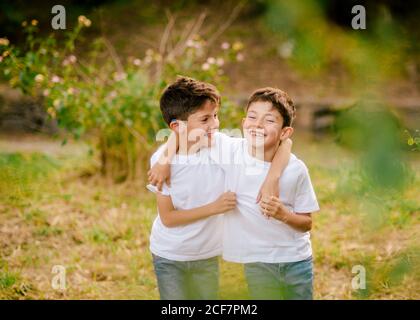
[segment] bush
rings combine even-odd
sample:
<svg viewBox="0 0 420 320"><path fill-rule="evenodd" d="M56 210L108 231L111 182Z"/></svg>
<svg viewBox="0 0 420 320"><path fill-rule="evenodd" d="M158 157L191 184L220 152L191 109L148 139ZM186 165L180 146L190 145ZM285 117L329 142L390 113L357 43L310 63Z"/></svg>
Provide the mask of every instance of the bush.
<svg viewBox="0 0 420 320"><path fill-rule="evenodd" d="M58 125L76 138L80 138L87 133L92 134L100 152L101 173L112 176L117 182L136 177L139 164L144 164L154 144L157 131L165 125L161 116L158 104L159 97L163 88L179 74L187 75L205 81L210 81L219 87L224 83L223 66L241 56L242 43L223 45L217 57L207 57L207 43L200 35L187 33L186 37L177 38L177 44L169 49L168 43L171 37L171 28L167 28L163 34L159 53L149 48L142 58L132 57L121 59L109 41L103 36L93 40L90 45L79 41L82 29L91 26L91 20L80 15L77 26L60 38L54 33L45 38L37 36L38 29L36 20L23 24L26 40L23 48L12 47L7 39L0 39L1 60L3 75L12 85L43 103L49 116L57 121Z"/></svg>

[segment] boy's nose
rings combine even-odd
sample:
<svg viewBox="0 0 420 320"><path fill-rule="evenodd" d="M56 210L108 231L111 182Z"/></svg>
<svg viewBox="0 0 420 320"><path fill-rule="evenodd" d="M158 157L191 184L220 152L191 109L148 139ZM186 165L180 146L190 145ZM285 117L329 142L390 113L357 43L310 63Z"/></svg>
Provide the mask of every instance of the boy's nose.
<svg viewBox="0 0 420 320"><path fill-rule="evenodd" d="M259 128L263 128L263 119L258 119L256 122L256 126Z"/></svg>
<svg viewBox="0 0 420 320"><path fill-rule="evenodd" d="M218 120L216 119L212 119L210 123L210 129L217 129L218 127Z"/></svg>

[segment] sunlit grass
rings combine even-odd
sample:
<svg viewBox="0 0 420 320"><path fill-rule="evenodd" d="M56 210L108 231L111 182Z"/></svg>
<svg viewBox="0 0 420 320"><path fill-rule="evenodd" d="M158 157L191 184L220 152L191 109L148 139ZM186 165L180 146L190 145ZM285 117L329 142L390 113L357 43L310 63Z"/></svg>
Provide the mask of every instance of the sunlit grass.
<svg viewBox="0 0 420 320"><path fill-rule="evenodd" d="M149 234L156 212L154 196L146 190L141 180L119 185L111 184L98 176L77 178L92 159L85 156L47 156L40 153L0 154L1 189L0 218L0 299L158 299L158 293L149 248ZM308 166L321 206L321 211L315 215L312 236L315 265L315 299L382 299L386 298L405 299L419 299L418 252L419 212L418 173L403 194L384 199L387 221L376 229L367 223L364 208L359 202L363 195L359 188L352 154L333 144L310 140L298 135L294 143L295 152ZM222 299L248 299L248 294L242 265L221 261L220 295ZM352 268L356 265L363 265L367 272L367 290L356 291L351 288ZM67 287L65 291L54 290L51 285L53 265L66 266ZM412 166L418 165L419 158L413 157Z"/></svg>

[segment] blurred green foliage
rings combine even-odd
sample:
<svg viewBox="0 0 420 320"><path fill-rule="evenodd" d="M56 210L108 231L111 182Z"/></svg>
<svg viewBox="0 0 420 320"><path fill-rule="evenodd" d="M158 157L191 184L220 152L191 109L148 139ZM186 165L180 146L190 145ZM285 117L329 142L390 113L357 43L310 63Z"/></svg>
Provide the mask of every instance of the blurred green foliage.
<svg viewBox="0 0 420 320"><path fill-rule="evenodd" d="M407 170L404 159L403 147L404 147L400 134L402 130L402 126L398 118L387 108L372 101L365 100L360 102L348 110L341 113L336 122L336 129L338 141L361 152L361 164L366 177L369 184L376 188L401 190L407 181Z"/></svg>
<svg viewBox="0 0 420 320"><path fill-rule="evenodd" d="M321 76L327 74L336 68L340 68L352 76L350 86L357 91L371 88L373 84L380 85L380 81L405 71L405 64L401 62L406 60L407 52L410 48L410 41L396 20L390 18L389 10L384 6L374 15L369 15L369 30L351 30L343 28L335 24L326 15L326 4L322 1L311 0L305 1L292 1L268 0L265 18L267 25L278 37L274 40L278 42L279 53L290 62L292 66L306 76Z"/></svg>
<svg viewBox="0 0 420 320"><path fill-rule="evenodd" d="M420 131L418 130L414 130L416 131L412 134L407 130L406 129L407 141L407 145L414 151L419 151L420 149Z"/></svg>
<svg viewBox="0 0 420 320"><path fill-rule="evenodd" d="M207 42L189 29L181 39L178 35L171 35L172 21L163 33L159 50L147 49L143 57L134 57L120 58L112 44L103 36L94 39L90 46L85 44L83 53L78 53L82 29L91 26L92 22L84 16L79 16L77 26L66 33L64 38L60 38L54 33L46 37L38 36L38 21L34 20L22 23L27 36L24 48L11 45L8 40L3 38L0 47L2 51L2 67L3 75L13 86L34 97L44 104L50 117L57 120L59 126L77 138L87 133L95 137L100 154L101 172L105 175L110 175L117 182L136 177L141 166L146 164L148 155L155 146L157 132L165 126L159 107L160 94L167 84L175 80L177 75L185 75L213 83L220 88L225 80L223 73L224 66L230 62L239 60L243 46L240 42L228 43L214 56L208 56Z"/></svg>

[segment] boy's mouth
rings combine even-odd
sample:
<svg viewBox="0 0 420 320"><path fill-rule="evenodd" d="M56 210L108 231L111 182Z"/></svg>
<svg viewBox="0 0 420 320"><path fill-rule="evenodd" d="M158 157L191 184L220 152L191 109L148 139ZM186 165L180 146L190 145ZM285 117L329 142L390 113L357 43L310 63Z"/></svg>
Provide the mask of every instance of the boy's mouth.
<svg viewBox="0 0 420 320"><path fill-rule="evenodd" d="M209 130L205 132L205 136L207 136L211 137L215 135L216 132L217 134L218 130L219 129L209 129Z"/></svg>
<svg viewBox="0 0 420 320"><path fill-rule="evenodd" d="M248 130L249 135L253 137L256 137L263 138L267 136L267 134L265 134L263 130Z"/></svg>
<svg viewBox="0 0 420 320"><path fill-rule="evenodd" d="M207 132L204 134L204 138L208 140L210 142L212 142L214 137L214 133L213 131L211 132Z"/></svg>

